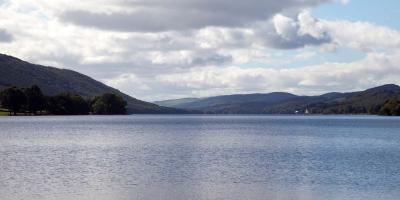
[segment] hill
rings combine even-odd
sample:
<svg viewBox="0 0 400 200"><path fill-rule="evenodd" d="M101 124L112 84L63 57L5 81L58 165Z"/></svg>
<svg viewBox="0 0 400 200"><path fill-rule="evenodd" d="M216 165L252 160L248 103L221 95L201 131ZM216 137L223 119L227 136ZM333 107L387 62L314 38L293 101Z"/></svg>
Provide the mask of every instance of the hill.
<svg viewBox="0 0 400 200"><path fill-rule="evenodd" d="M290 114L297 113L302 114L307 109L315 114L378 114L381 108L388 100L400 98L400 86L389 84L363 91L347 93L340 93L334 92L316 96L300 96L288 93L279 93L279 92L264 94L252 94L230 95L202 98L195 98L160 101L155 103L161 105L168 105L175 108L200 110L204 113L225 114Z"/></svg>
<svg viewBox="0 0 400 200"><path fill-rule="evenodd" d="M142 114L172 114L187 113L189 112L179 109L165 107L136 99L117 90L78 72L66 69L62 69L32 64L11 56L0 54L0 90L11 86L24 87L28 87L32 85L37 85L42 89L44 94L49 95L55 95L64 92L71 92L76 93L85 97L92 97L106 93L112 93L122 97L128 102L127 109L129 114L137 113Z"/></svg>
<svg viewBox="0 0 400 200"><path fill-rule="evenodd" d="M396 85L392 84L388 84L363 91L359 92L348 93L346 98L338 99L328 102L320 102L310 105L311 111L315 113L336 114L353 114L351 113L360 114L378 114L381 108L387 101L400 98L400 87Z"/></svg>
<svg viewBox="0 0 400 200"><path fill-rule="evenodd" d="M296 98L296 96L288 93L283 93L275 92L277 93L263 94L246 94L228 95L197 99L192 99L189 101L183 101L183 103L174 105L172 104L168 104L177 108L199 110L205 113L226 114L261 114L264 112L259 108L265 107L279 103L285 102ZM165 102L157 102L161 105L165 105ZM179 102L179 100L175 100L174 102Z"/></svg>

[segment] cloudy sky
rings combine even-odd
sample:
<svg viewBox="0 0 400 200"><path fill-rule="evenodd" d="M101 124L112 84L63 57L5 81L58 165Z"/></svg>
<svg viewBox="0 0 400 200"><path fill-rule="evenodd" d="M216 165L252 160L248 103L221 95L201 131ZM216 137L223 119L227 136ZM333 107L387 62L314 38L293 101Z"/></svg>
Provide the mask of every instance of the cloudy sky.
<svg viewBox="0 0 400 200"><path fill-rule="evenodd" d="M226 94L283 91L309 95L333 91L354 91L389 83L400 84L400 0L365 1L361 0L161 0L0 0L0 53L9 54L34 63L72 69L88 75L137 98L150 101L165 99L188 97L200 97Z"/></svg>

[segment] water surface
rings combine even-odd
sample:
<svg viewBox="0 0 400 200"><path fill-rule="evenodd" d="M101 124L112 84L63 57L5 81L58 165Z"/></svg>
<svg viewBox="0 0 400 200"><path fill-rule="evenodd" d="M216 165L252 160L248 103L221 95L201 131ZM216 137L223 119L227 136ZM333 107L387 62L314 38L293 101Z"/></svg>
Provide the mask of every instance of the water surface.
<svg viewBox="0 0 400 200"><path fill-rule="evenodd" d="M400 195L400 118L391 118L363 116L179 116L139 115L110 117L92 116L70 117L0 117L0 194L2 200L33 199L41 200L60 199L70 200L77 199L87 200L92 199L103 200L154 199L284 199L316 200L325 199L381 199L390 200L398 199Z"/></svg>

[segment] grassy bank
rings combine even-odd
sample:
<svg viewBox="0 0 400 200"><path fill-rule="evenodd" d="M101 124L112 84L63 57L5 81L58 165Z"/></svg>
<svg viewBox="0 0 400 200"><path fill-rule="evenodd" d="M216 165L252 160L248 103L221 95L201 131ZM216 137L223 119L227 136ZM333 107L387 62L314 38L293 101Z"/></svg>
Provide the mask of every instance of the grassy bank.
<svg viewBox="0 0 400 200"><path fill-rule="evenodd" d="M9 111L6 109L0 108L0 116L9 116ZM17 116L24 116L27 114L25 113L17 113Z"/></svg>
<svg viewBox="0 0 400 200"><path fill-rule="evenodd" d="M9 112L7 110L3 109L0 108L0 116L8 116L9 114Z"/></svg>

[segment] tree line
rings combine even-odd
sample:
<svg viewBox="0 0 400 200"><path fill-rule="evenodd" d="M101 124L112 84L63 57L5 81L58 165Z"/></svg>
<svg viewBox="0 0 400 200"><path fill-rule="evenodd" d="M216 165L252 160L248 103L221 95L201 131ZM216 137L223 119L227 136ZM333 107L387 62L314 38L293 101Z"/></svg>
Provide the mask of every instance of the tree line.
<svg viewBox="0 0 400 200"><path fill-rule="evenodd" d="M41 89L38 86L34 85L32 87L26 88L11 87L0 92L0 99L1 107L8 110L10 115L16 115L20 113L36 115L40 114L57 115L86 115L90 114L101 115L109 115L126 114L126 110L127 102L121 97L114 94L108 93L92 98L85 98L77 94L67 92L52 96L47 96L43 94Z"/></svg>
<svg viewBox="0 0 400 200"><path fill-rule="evenodd" d="M400 116L400 100L396 99L393 99L386 101L384 105L380 108L379 113L380 115L393 116Z"/></svg>
<svg viewBox="0 0 400 200"><path fill-rule="evenodd" d="M369 114L373 115L392 116L400 116L400 100L395 99L386 100L383 104L367 106L359 105L335 105L333 106L321 104L314 104L310 105L310 109L311 113L330 114Z"/></svg>

